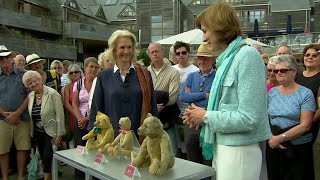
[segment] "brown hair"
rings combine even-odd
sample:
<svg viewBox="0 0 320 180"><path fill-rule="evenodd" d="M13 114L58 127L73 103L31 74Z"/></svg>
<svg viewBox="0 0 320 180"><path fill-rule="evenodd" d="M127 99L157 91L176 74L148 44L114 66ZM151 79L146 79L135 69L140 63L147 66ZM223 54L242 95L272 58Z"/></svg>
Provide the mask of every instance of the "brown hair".
<svg viewBox="0 0 320 180"><path fill-rule="evenodd" d="M312 44L305 46L305 48L303 50L302 57L301 58L301 62L304 62L304 55L307 51L309 49L316 49L314 50L319 51L320 49L320 44Z"/></svg>
<svg viewBox="0 0 320 180"><path fill-rule="evenodd" d="M86 68L89 64L91 62L97 64L99 67L98 60L94 57L89 57L85 59L84 62L84 68Z"/></svg>
<svg viewBox="0 0 320 180"><path fill-rule="evenodd" d="M217 34L218 38L219 38L219 42L229 44L235 39L239 36L243 36L242 32L239 18L238 18L234 9L226 3L224 3L220 2L220 3L215 4L207 8L202 12L200 14L197 18L196 20L196 24L200 29L201 27L201 23L203 24L210 30Z"/></svg>

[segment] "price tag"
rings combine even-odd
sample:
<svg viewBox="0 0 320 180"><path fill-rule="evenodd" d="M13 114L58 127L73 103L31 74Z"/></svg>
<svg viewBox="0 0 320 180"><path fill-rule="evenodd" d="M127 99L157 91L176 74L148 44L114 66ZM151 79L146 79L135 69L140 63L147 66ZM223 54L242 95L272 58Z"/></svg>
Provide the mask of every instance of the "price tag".
<svg viewBox="0 0 320 180"><path fill-rule="evenodd" d="M96 161L99 165L100 164L104 162L108 163L107 159L106 159L105 155L101 154L103 153L98 152L97 154L96 152L95 163Z"/></svg>
<svg viewBox="0 0 320 180"><path fill-rule="evenodd" d="M78 145L76 149L76 152L80 155L88 154L88 153L87 149L83 146Z"/></svg>
<svg viewBox="0 0 320 180"><path fill-rule="evenodd" d="M134 177L141 177L140 172L139 174L138 168L135 168L137 167L131 165L127 165L126 169L125 170L124 175L132 179Z"/></svg>

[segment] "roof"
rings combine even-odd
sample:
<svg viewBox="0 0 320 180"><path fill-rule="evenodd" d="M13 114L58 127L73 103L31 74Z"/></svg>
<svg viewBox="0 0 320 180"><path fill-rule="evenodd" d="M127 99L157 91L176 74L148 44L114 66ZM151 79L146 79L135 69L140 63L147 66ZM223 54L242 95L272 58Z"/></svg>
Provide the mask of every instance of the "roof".
<svg viewBox="0 0 320 180"><path fill-rule="evenodd" d="M118 2L119 4L114 5L102 6L103 9L107 19L110 21L121 21L127 19L134 19L137 17L119 17L119 14L128 6L135 11L136 11L135 7L131 5L125 4L121 4ZM120 1L122 0L118 0Z"/></svg>
<svg viewBox="0 0 320 180"><path fill-rule="evenodd" d="M25 0L25 1L33 4L44 8L49 9L48 5L42 0Z"/></svg>
<svg viewBox="0 0 320 180"><path fill-rule="evenodd" d="M271 12L276 12L291 11L308 10L310 9L311 5L309 0L293 0L295 1L289 0L270 0L271 8Z"/></svg>

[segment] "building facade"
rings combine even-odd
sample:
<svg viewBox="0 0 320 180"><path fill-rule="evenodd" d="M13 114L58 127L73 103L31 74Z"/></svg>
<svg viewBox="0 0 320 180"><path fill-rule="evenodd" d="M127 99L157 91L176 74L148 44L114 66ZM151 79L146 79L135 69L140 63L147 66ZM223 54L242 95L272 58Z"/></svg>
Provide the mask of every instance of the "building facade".
<svg viewBox="0 0 320 180"><path fill-rule="evenodd" d="M291 34L307 33L312 32L316 33L320 31L320 27L319 23L314 23L320 20L320 2L312 0L296 0L294 1L288 0L223 0L234 7L241 21L243 31L250 37L264 37ZM206 8L212 4L218 2L218 0L137 0L137 29L141 31L141 40L142 46L146 46L149 42L153 42L167 37L176 34L190 30L195 28L195 21L197 16Z"/></svg>
<svg viewBox="0 0 320 180"><path fill-rule="evenodd" d="M4 44L9 48L19 53L26 55L32 53L36 53L40 56L50 60L55 59L66 59L82 61L89 56L96 56L106 48L108 39L113 32L118 29L128 29L135 33L136 28L135 17L135 4L133 0L0 0L0 42L9 42Z"/></svg>

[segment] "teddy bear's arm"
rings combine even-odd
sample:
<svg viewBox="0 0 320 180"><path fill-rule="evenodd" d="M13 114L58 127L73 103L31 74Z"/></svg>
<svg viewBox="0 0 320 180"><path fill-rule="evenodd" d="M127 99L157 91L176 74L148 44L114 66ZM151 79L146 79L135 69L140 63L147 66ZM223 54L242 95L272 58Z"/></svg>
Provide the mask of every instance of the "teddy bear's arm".
<svg viewBox="0 0 320 180"><path fill-rule="evenodd" d="M111 146L115 146L119 143L121 138L121 134L119 134L114 140L111 144Z"/></svg>
<svg viewBox="0 0 320 180"><path fill-rule="evenodd" d="M110 130L107 130L103 138L100 143L99 143L97 147L100 148L101 148L107 144L107 143L111 143L113 141L114 135L114 130L112 129L108 129Z"/></svg>
<svg viewBox="0 0 320 180"><path fill-rule="evenodd" d="M129 146L133 146L133 136L132 132L127 132L127 134L126 134L121 146L121 148L126 148L131 149L134 148Z"/></svg>
<svg viewBox="0 0 320 180"><path fill-rule="evenodd" d="M82 140L87 140L87 139L95 137L95 133L93 132L94 128L93 130L89 131L89 133L82 137Z"/></svg>
<svg viewBox="0 0 320 180"><path fill-rule="evenodd" d="M161 167L159 168L163 168L165 169L167 168L171 158L172 154L171 150L170 149L171 147L169 143L169 140L165 138L162 138L160 143L161 157Z"/></svg>

